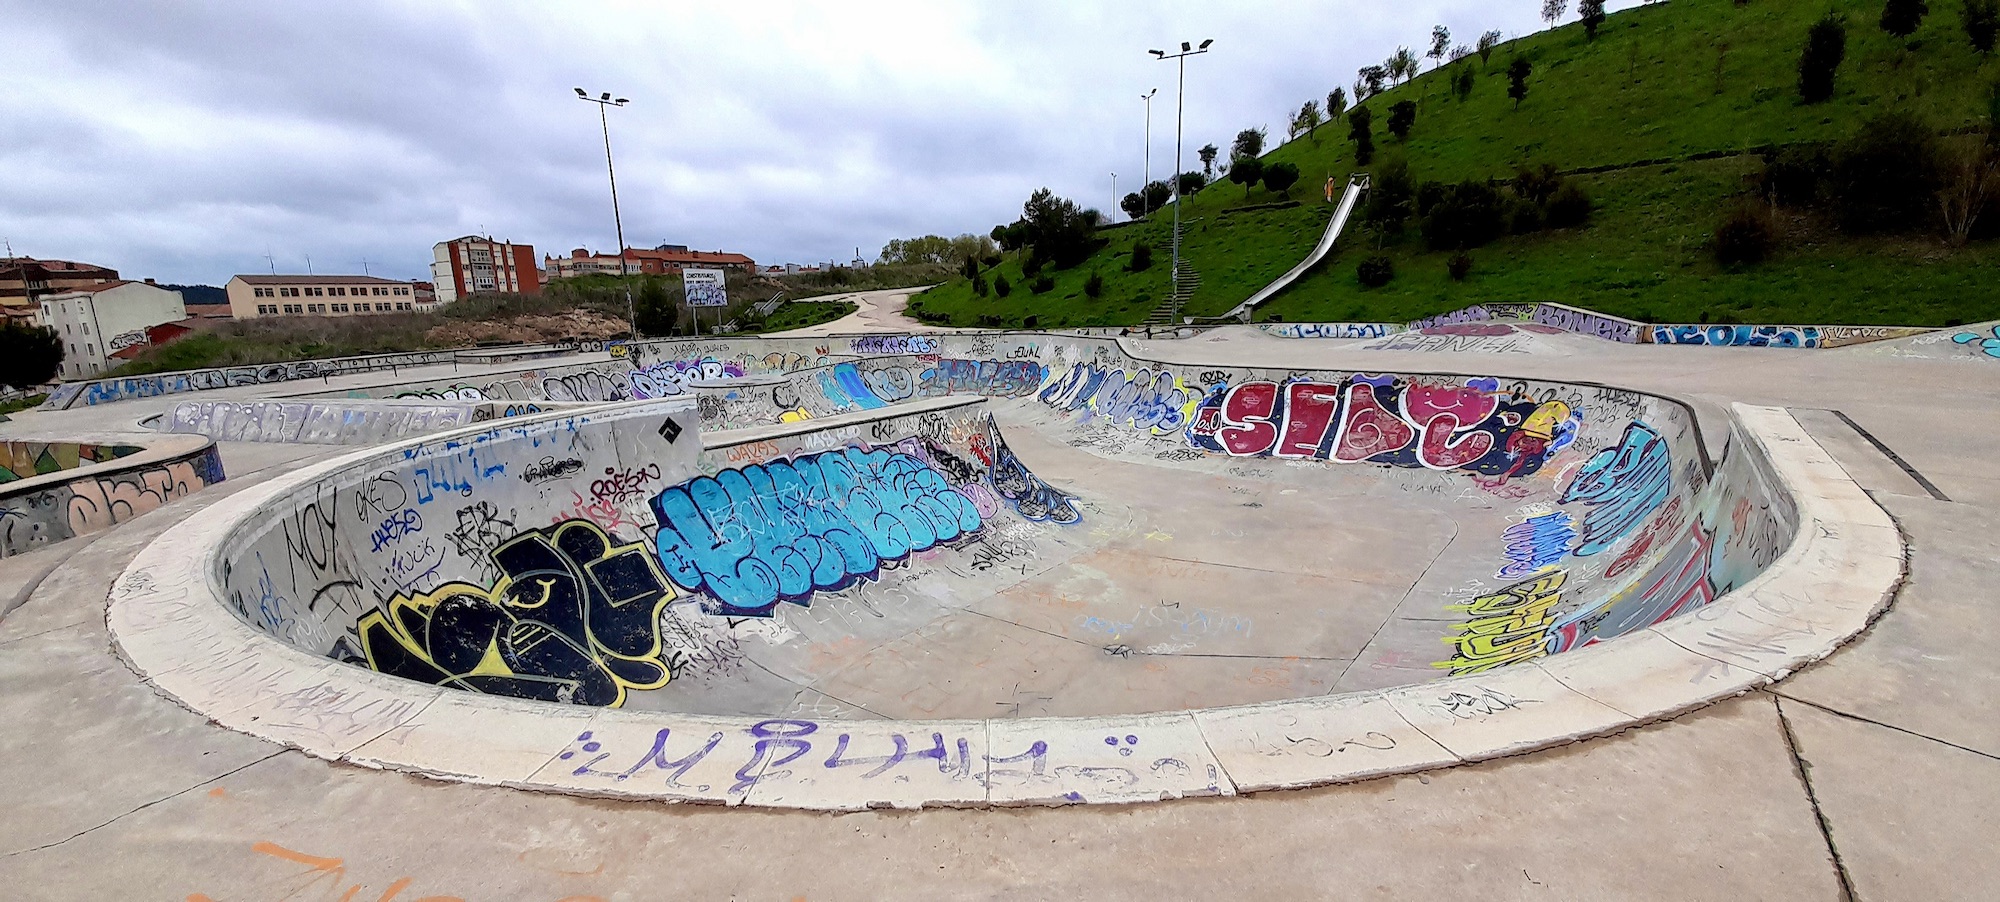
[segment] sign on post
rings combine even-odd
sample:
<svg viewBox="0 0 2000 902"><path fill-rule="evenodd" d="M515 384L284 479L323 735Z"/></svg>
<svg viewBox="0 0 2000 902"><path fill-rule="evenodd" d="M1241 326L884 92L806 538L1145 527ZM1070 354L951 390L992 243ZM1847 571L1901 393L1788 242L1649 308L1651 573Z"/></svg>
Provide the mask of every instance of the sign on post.
<svg viewBox="0 0 2000 902"><path fill-rule="evenodd" d="M723 307L727 305L725 277L724 271L717 269L684 268L682 272L686 302L691 307Z"/></svg>

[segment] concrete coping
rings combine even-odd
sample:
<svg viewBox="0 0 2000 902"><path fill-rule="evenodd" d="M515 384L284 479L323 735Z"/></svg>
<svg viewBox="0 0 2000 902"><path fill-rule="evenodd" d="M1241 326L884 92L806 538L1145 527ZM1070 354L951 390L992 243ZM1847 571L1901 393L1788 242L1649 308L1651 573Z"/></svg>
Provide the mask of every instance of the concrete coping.
<svg viewBox="0 0 2000 902"><path fill-rule="evenodd" d="M1733 412L1799 504L1801 526L1781 557L1749 583L1695 612L1604 643L1495 671L1391 689L1241 706L1130 716L944 721L824 720L713 716L554 706L408 682L305 653L259 633L228 611L212 578L219 541L265 503L380 450L356 454L239 492L143 549L112 587L107 619L117 652L161 693L223 726L324 759L448 780L584 796L815 810L1137 802L1331 784L1444 767L1543 749L1666 719L1775 681L1828 654L1867 626L1889 603L1905 572L1904 547L1895 525L1784 409L1738 405ZM874 415L905 415L902 405Z"/></svg>
<svg viewBox="0 0 2000 902"><path fill-rule="evenodd" d="M30 443L70 443L139 446L141 451L111 460L16 480L0 486L0 500L63 485L77 479L146 468L201 453L215 443L204 436L170 436L148 433L98 433L52 438L18 438L10 441Z"/></svg>

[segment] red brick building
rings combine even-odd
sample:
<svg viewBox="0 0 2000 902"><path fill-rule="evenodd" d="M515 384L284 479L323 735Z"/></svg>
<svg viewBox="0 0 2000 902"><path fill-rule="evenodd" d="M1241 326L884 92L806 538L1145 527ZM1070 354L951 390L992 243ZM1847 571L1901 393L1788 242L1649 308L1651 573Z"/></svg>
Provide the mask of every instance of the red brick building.
<svg viewBox="0 0 2000 902"><path fill-rule="evenodd" d="M732 269L750 274L758 272L753 259L741 254L717 251L693 251L682 245L662 245L651 249L627 248L625 252L624 267L626 271L656 274L679 274L684 267ZM543 258L547 278L553 279L593 273L619 273L620 259L612 255L597 255L580 248L572 251L568 259L551 256Z"/></svg>

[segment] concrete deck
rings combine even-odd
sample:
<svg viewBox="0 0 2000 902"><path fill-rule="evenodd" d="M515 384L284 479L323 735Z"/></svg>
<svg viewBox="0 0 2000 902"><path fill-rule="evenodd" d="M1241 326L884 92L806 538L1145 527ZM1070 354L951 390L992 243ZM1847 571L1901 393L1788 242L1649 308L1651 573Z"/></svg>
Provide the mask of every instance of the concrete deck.
<svg viewBox="0 0 2000 902"><path fill-rule="evenodd" d="M16 727L0 745L0 789L12 804L0 831L0 879L26 899L466 898L944 898L1421 897L1475 893L1484 898L1987 899L2000 867L1990 855L2000 794L2000 666L1982 645L2000 623L1988 584L2000 482L1976 462L2000 425L1992 406L2000 369L1838 352L1581 345L1558 354L1483 354L1475 365L1444 351L1369 350L1231 329L1187 342L1153 342L1141 352L1178 362L1485 371L1504 376L1592 379L1691 399L1710 422L1731 401L1784 407L1895 520L1910 542L1910 575L1887 614L1851 645L1777 686L1619 735L1519 757L1347 786L1156 806L831 815L654 807L449 784L317 761L217 727L161 699L109 653L102 603L117 572L154 536L254 482L251 470L332 449L284 446L223 450L233 479L73 548L0 623L0 707ZM89 412L137 417L138 401Z"/></svg>

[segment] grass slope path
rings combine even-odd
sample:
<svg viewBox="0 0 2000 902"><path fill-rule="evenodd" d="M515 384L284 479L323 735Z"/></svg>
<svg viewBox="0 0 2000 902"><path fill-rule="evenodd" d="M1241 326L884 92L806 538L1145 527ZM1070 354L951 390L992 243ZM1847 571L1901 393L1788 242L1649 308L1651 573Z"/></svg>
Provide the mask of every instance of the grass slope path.
<svg viewBox="0 0 2000 902"><path fill-rule="evenodd" d="M1937 10L1907 44L1876 28L1879 0L1838 0L1816 4L1680 0L1617 12L1592 42L1575 23L1502 44L1487 64L1473 56L1372 98L1378 153L1372 169L1402 157L1418 182L1510 177L1520 164L1552 164L1571 176L1596 202L1589 226L1507 238L1475 251L1471 278L1456 283L1446 275L1446 254L1426 252L1414 231L1381 242L1399 275L1388 287L1360 287L1354 265L1379 239L1353 227L1328 260L1259 310L1259 317L1295 322L1394 322L1414 320L1481 302L1561 301L1647 322L1694 323L1706 312L1741 322L1933 325L1991 319L1985 286L2000 282L2000 250L1989 241L1950 251L1932 237L1853 239L1807 220L1785 222L1783 248L1763 265L1733 270L1717 266L1708 245L1714 227L1762 164L1752 151L1765 145L1841 139L1866 117L1895 108L1917 113L1941 129L1966 127L1982 119L1987 87L2000 78L2000 62L1975 53L1960 32L1956 3ZM1294 162L1304 174L1287 207L1272 193L1221 182L1189 198L1184 253L1203 279L1187 313L1219 316L1307 256L1334 211L1318 186L1358 170L1344 120L1270 151L1265 162ZM1137 324L1167 295L1169 227L1163 218L1106 232L1110 244L1077 268L1057 273L1053 290L1036 295L1011 257L994 269L1015 287L1008 297L975 297L962 277L919 297L913 310L948 324L1020 326L1031 315L1041 328ZM1811 107L1797 103L1796 64L1808 26L1829 9L1848 21L1848 47L1834 99ZM1534 62L1529 96L1517 111L1506 95L1505 67L1516 54ZM1390 104L1416 101L1420 114L1406 144L1382 130ZM1456 67L1476 69L1472 94L1461 102L1448 86ZM1152 244L1155 264L1142 272L1127 271L1135 243ZM1092 272L1104 277L1102 296L1089 299L1081 290ZM1199 128L1233 132L1238 123L1209 123Z"/></svg>

